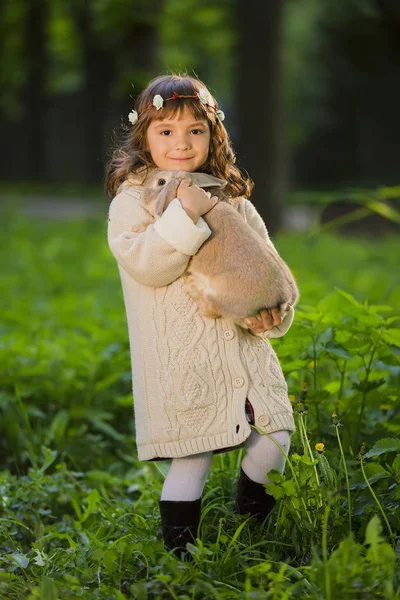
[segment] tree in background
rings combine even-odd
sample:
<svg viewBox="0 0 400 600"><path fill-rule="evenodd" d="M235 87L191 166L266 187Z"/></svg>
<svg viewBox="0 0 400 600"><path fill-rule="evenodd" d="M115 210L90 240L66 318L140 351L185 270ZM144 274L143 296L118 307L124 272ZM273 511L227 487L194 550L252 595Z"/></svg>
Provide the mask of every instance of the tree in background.
<svg viewBox="0 0 400 600"><path fill-rule="evenodd" d="M305 187L387 182L397 179L400 138L398 107L400 99L399 3L395 0L297 0L284 2L276 0L184 0L58 0L3 0L0 6L0 72L1 98L0 137L8 142L0 164L0 175L6 179L96 182L100 189L105 156L115 124L126 117L135 98L149 79L163 72L184 71L200 76L214 92L227 117L225 123L238 153L238 165L246 169L256 182L254 200L273 232L279 225L282 202L287 184Z"/></svg>
<svg viewBox="0 0 400 600"><path fill-rule="evenodd" d="M400 63L399 4L391 0L342 0L333 3L328 0L310 0L309 4L298 2L292 4L290 25L291 30L286 49L288 57L294 58L287 70L287 86L291 139L292 185L305 188L391 184L398 181L398 157L400 150L400 121L397 113L400 100ZM300 65L296 60L296 51L301 53L304 59Z"/></svg>
<svg viewBox="0 0 400 600"><path fill-rule="evenodd" d="M0 121L0 136L10 141L0 171L8 179L75 181L102 182L104 155L110 140L106 136L108 122L115 124L117 111L121 114L121 98L126 97L124 106L128 107L133 80L140 89L157 70L159 42L159 21L162 15L163 0L154 0L151 4L143 0L120 0L117 6L113 0L4 0L1 8L0 33L0 82L5 93L0 100L6 118Z"/></svg>
<svg viewBox="0 0 400 600"><path fill-rule="evenodd" d="M245 164L256 185L253 199L261 215L268 224L269 230L273 233L281 226L283 201L286 186L286 132L285 113L283 101L283 2L279 0L238 0L238 10L237 15L239 36L237 48L237 72L236 91L237 95L238 145L241 161Z"/></svg>

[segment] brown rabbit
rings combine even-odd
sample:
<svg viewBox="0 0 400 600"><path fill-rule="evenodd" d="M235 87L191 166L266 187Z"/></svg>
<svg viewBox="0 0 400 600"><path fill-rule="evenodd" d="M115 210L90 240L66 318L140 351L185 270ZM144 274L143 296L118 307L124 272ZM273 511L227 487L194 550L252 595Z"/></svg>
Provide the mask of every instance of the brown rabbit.
<svg viewBox="0 0 400 600"><path fill-rule="evenodd" d="M295 280L290 270L274 248L267 243L247 224L234 207L227 202L222 190L226 186L226 182L213 176L201 173L190 173L183 171L162 171L158 170L150 174L144 184L142 203L152 216L158 218L176 196L177 189L181 181L186 178L199 187L209 188L213 196L218 196L219 200L215 206L203 216L212 231L211 235L191 259L184 275L185 280L184 287L187 292L197 304L201 315L209 318L230 317L242 327L247 327L242 323L243 318L257 315L261 309L279 306L283 318L291 306L295 306L299 295ZM141 223L134 231L144 231L152 221L150 218L148 223Z"/></svg>

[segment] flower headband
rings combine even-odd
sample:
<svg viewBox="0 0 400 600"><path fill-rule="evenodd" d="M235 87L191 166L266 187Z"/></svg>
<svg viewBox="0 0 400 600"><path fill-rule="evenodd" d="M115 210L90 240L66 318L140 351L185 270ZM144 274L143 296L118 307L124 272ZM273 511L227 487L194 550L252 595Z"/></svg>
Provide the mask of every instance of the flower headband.
<svg viewBox="0 0 400 600"><path fill-rule="evenodd" d="M161 109L166 101L171 100L175 100L181 98L193 98L200 101L203 105L207 105L214 109L218 118L222 121L226 118L222 110L217 109L217 104L214 104L212 97L208 90L203 87L199 92L195 91L193 95L180 95L173 91L173 96L164 100L161 95L158 94L154 96L152 104L147 107L150 109L154 106L157 110ZM137 123L138 118L138 114L136 110L132 110L128 116L129 121L133 124Z"/></svg>

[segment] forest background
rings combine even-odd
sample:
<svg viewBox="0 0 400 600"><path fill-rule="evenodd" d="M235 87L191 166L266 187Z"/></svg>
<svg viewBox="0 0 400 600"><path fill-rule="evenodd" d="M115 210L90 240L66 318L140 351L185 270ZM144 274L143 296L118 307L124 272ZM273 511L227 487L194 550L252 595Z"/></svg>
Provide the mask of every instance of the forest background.
<svg viewBox="0 0 400 600"><path fill-rule="evenodd" d="M342 598L400 600L400 290L399 286L400 6L398 0L24 0L3 0L0 7L0 207L2 230L0 249L0 600L149 600L255 600L282 600L293 597L323 600ZM278 501L263 530L233 512L243 448L215 456L205 487L199 536L188 549L192 561L181 562L164 551L158 503L169 463L137 461L128 332L118 269L107 243L108 199L103 190L104 168L117 125L127 124L134 98L153 76L172 71L195 73L208 84L226 115L225 123L237 153L237 163L255 179L254 201L279 252L295 274L301 292L294 322L286 336L272 341L284 371L296 424L284 475L271 472L267 490Z"/></svg>
<svg viewBox="0 0 400 600"><path fill-rule="evenodd" d="M126 124L132 101L153 76L172 71L195 73L211 87L226 115L225 123L237 152L238 164L249 172L256 183L254 201L273 232L281 225L281 209L289 190L342 189L346 186L377 186L397 184L400 152L400 8L396 0L290 0L286 2L257 0L153 0L3 0L0 18L0 72L1 96L0 137L3 141L0 166L0 179L4 182L27 182L27 192L34 191L37 183L57 184L57 191L67 184L88 184L100 190L106 158L112 144L112 131L123 120Z"/></svg>

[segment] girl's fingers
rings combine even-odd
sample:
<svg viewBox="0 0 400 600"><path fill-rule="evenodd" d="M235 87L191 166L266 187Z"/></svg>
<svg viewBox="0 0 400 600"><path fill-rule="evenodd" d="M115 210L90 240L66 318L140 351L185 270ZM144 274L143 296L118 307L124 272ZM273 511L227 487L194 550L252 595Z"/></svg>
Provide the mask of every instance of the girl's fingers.
<svg viewBox="0 0 400 600"><path fill-rule="evenodd" d="M273 322L274 326L279 326L282 322L282 318L280 310L281 309L277 307L273 307L275 308L272 308L272 314Z"/></svg>
<svg viewBox="0 0 400 600"><path fill-rule="evenodd" d="M260 314L261 314L262 321L264 328L264 330L270 330L274 327L274 323L273 318L269 313L267 310L262 310Z"/></svg>
<svg viewBox="0 0 400 600"><path fill-rule="evenodd" d="M249 317L244 320L244 322L249 328L252 332L257 333L261 333L265 330L264 327L262 320L258 320L260 319L256 317Z"/></svg>
<svg viewBox="0 0 400 600"><path fill-rule="evenodd" d="M249 327L252 329L255 327L259 327L260 324L256 317L249 317L244 320L244 321L248 327Z"/></svg>
<svg viewBox="0 0 400 600"><path fill-rule="evenodd" d="M191 182L189 178L185 178L181 180L180 185L181 186L185 187L189 187L191 184Z"/></svg>
<svg viewBox="0 0 400 600"><path fill-rule="evenodd" d="M281 325L282 319L279 307L277 307L270 309L264 309L260 311L260 313L253 317L248 317L244 319L244 323L255 333L261 333L265 331L273 329L273 327Z"/></svg>

